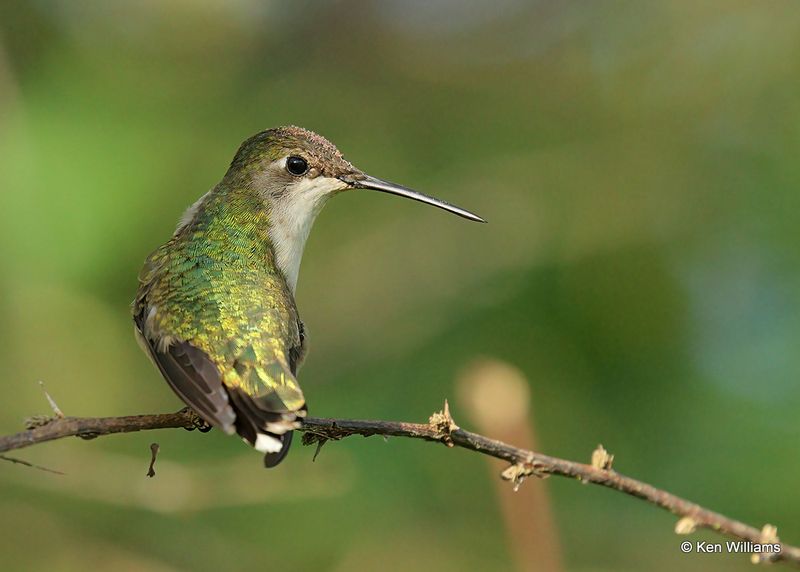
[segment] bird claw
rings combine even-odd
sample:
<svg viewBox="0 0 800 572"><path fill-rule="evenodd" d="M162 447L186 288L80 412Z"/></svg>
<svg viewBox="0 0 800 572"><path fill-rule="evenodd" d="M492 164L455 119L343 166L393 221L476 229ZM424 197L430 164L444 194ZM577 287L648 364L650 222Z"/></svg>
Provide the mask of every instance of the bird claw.
<svg viewBox="0 0 800 572"><path fill-rule="evenodd" d="M188 431L192 431L196 429L203 433L209 432L213 427L213 426L200 417L194 410L189 407L185 407L181 412L190 415L189 423L184 428Z"/></svg>
<svg viewBox="0 0 800 572"><path fill-rule="evenodd" d="M201 419L200 418L196 425L196 428L202 433L206 433L210 431L213 427L212 425Z"/></svg>

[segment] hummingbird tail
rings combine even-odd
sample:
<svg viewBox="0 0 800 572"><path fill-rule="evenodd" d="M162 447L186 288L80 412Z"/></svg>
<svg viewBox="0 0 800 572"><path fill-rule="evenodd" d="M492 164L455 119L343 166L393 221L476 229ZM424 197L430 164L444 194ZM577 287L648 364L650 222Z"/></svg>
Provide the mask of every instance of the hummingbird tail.
<svg viewBox="0 0 800 572"><path fill-rule="evenodd" d="M254 441L250 441L246 436L245 440L258 451L265 454L264 461L264 467L271 468L276 466L283 460L287 454L291 445L293 432L289 431L283 434L279 434L268 432L260 432L256 433Z"/></svg>
<svg viewBox="0 0 800 572"><path fill-rule="evenodd" d="M273 436L281 441L281 448L278 452L265 454L264 463L265 468L272 468L276 466L284 459L288 452L292 441L293 431L288 432L281 435Z"/></svg>
<svg viewBox="0 0 800 572"><path fill-rule="evenodd" d="M236 430L241 437L258 451L265 454L264 465L268 468L274 467L282 461L288 452L292 438L292 429L299 426L299 417L305 415L305 408L296 412L274 412L259 408L249 396L240 391L228 389L229 394L236 413Z"/></svg>

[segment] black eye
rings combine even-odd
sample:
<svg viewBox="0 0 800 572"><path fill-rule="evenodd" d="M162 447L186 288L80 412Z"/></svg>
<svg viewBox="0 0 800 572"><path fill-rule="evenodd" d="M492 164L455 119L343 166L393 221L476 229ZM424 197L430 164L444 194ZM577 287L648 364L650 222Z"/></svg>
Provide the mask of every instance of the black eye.
<svg viewBox="0 0 800 572"><path fill-rule="evenodd" d="M304 174L308 171L308 165L306 160L301 157L297 156L291 156L287 159L286 166L289 173L296 176L300 176Z"/></svg>

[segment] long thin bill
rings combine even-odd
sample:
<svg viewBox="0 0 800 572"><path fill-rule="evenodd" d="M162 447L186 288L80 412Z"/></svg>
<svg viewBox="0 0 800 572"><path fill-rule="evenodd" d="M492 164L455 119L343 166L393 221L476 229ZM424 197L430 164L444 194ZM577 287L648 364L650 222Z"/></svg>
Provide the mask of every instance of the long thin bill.
<svg viewBox="0 0 800 572"><path fill-rule="evenodd" d="M404 186L385 181L368 175L359 175L359 177L344 181L355 188L369 189L388 193L404 197L434 206L470 220L478 222L485 223L484 219L469 211L441 200L413 190Z"/></svg>

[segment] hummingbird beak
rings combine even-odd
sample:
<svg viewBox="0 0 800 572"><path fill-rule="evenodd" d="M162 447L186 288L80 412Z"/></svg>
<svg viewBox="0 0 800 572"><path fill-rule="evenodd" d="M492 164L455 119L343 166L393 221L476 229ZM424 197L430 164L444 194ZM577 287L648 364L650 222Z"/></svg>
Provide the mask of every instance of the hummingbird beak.
<svg viewBox="0 0 800 572"><path fill-rule="evenodd" d="M431 205L455 214L469 220L485 223L484 219L467 210L403 186L382 180L362 173L341 176L340 179L352 188L369 189L388 193L404 197Z"/></svg>

